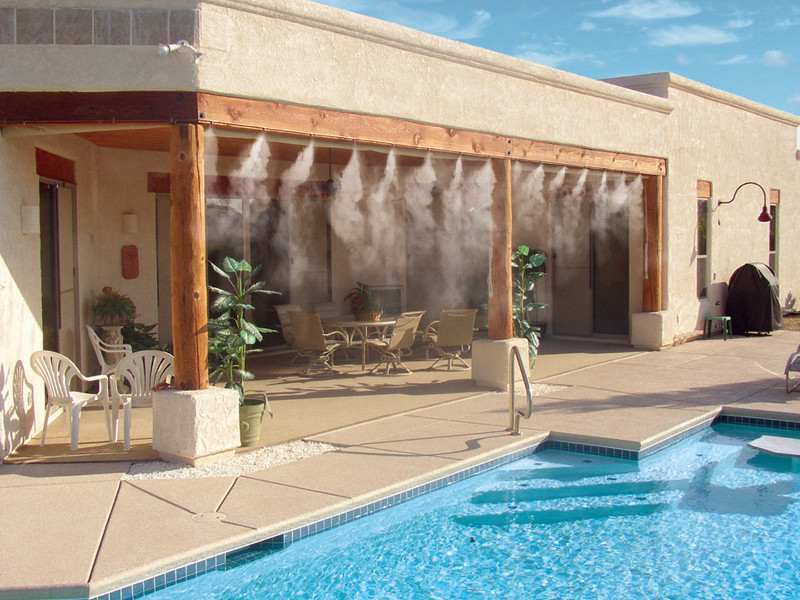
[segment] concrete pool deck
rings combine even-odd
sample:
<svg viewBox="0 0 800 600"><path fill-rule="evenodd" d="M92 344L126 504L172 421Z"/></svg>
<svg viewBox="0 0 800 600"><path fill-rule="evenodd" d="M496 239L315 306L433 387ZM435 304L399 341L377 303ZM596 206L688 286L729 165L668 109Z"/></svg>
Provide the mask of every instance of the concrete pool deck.
<svg viewBox="0 0 800 600"><path fill-rule="evenodd" d="M194 561L276 535L476 465L547 439L643 451L674 435L724 414L800 422L800 393L785 393L783 372L787 359L800 345L800 332L779 331L769 336L701 339L660 352L637 352L622 346L620 356L589 366L578 360L567 369L534 369L535 380L555 386L535 399L533 419L522 422L522 436L508 435L508 395L477 390L441 404L422 407L305 437L339 446L335 451L241 476L194 479L124 480L130 462L0 465L0 532L0 598L86 597L98 595Z"/></svg>

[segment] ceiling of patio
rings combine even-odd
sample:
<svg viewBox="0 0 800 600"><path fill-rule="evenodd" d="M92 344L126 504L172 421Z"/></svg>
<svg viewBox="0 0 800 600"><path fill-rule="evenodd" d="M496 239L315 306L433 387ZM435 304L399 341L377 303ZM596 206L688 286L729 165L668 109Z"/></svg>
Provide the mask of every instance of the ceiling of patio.
<svg viewBox="0 0 800 600"><path fill-rule="evenodd" d="M152 127L151 128L90 131L75 133L80 137L100 147L160 152L169 152L170 144L170 127ZM259 134L255 132L230 132L215 130L216 135L206 134L206 152L216 145L216 153L221 156L247 156ZM315 163L331 163L339 165L346 165L352 153L352 148L346 147L348 143L338 142L332 144L323 140L315 140ZM297 136L297 142L269 140L270 158L293 163L301 151L308 145L309 139ZM365 166L380 166L385 164L389 148L381 147L374 150L365 149L363 145L358 145ZM421 165L424 159L421 154L411 155L398 150L397 159L398 166L412 167Z"/></svg>

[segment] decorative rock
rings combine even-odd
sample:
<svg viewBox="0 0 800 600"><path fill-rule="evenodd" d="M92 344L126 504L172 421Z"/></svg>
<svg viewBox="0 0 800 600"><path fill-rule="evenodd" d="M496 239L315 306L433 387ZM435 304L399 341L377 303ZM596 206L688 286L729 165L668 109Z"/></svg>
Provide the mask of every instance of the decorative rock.
<svg viewBox="0 0 800 600"><path fill-rule="evenodd" d="M166 390L153 392L153 447L164 461L186 463L196 466L217 462L233 456L236 447L240 446L238 415L238 394L236 390L213 387L205 390Z"/></svg>

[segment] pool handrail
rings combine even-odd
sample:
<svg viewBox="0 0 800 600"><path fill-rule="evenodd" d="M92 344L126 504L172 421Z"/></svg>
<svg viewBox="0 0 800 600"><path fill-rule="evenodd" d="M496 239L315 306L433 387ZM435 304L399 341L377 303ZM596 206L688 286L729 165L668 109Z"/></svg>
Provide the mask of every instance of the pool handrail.
<svg viewBox="0 0 800 600"><path fill-rule="evenodd" d="M531 386L527 371L525 368L519 346L514 346L509 357L509 382L510 388L509 429L512 435L520 435L520 418L530 419L533 409ZM527 400L527 405L525 409L517 409L515 405L515 384L514 369L515 361L519 368L526 392Z"/></svg>

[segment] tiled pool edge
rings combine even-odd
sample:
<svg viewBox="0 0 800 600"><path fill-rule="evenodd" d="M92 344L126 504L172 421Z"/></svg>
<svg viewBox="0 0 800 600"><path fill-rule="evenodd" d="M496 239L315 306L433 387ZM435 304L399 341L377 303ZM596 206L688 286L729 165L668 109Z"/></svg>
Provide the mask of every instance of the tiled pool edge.
<svg viewBox="0 0 800 600"><path fill-rule="evenodd" d="M435 480L349 510L344 512L243 547L223 552L213 556L109 592L90 597L89 600L133 600L212 571L230 568L250 561L265 553L280 550L295 542L408 501L420 496L515 461L540 451L555 450L629 460L639 460L656 453L718 423L764 427L795 431L800 431L800 422L747 416L719 414L640 451L548 439L445 476Z"/></svg>
<svg viewBox="0 0 800 600"><path fill-rule="evenodd" d="M253 557L268 552L280 550L302 539L334 528L408 501L417 497L453 484L523 458L544 449L546 441L533 443L526 447L469 467L424 484L363 505L324 519L236 549L225 551L213 556L102 594L90 596L89 600L132 600L210 572L236 566L249 561Z"/></svg>

